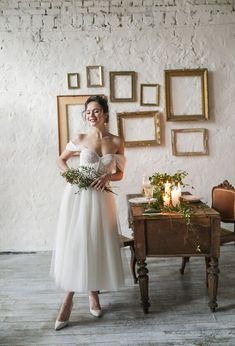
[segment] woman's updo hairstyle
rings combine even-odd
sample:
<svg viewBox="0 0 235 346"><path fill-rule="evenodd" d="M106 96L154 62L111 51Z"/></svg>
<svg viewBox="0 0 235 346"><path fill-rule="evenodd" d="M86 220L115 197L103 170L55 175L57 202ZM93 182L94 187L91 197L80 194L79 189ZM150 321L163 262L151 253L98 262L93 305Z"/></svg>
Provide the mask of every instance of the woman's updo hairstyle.
<svg viewBox="0 0 235 346"><path fill-rule="evenodd" d="M87 107L90 102L97 102L101 107L104 113L107 113L105 122L108 123L109 121L109 113L108 115L109 109L107 99L101 96L97 95L92 95L94 96L90 96L85 103L85 112L87 109Z"/></svg>

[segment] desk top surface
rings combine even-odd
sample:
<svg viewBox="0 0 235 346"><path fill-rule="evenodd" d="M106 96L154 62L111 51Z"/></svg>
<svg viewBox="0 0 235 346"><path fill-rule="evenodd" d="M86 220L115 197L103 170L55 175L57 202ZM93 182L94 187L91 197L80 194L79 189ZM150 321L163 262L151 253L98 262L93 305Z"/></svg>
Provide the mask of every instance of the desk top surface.
<svg viewBox="0 0 235 346"><path fill-rule="evenodd" d="M143 215L144 209L144 204L137 204L129 202L130 199L137 197L141 197L143 195L139 194L130 194L126 195L128 207L129 215L130 215L135 218L142 219L158 219L170 217L173 218L182 218L182 215L176 212L166 212L152 213L148 215ZM220 218L220 217L219 213L215 210L207 206L207 205L200 201L201 202L193 203L187 202L187 203L190 207L192 210L192 216L199 217L216 217Z"/></svg>

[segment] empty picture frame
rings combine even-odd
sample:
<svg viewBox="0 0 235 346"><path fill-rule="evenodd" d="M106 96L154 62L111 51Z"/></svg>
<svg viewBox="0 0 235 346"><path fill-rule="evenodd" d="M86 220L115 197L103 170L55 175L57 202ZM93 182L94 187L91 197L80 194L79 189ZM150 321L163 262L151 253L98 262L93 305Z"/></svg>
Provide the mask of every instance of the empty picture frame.
<svg viewBox="0 0 235 346"><path fill-rule="evenodd" d="M79 133L85 133L87 130L86 122L82 115L84 109L84 105L88 97L92 95L62 95L57 97L58 122L59 153L60 155L65 148L67 143L75 137Z"/></svg>
<svg viewBox="0 0 235 346"><path fill-rule="evenodd" d="M110 101L113 102L135 102L136 100L136 72L132 71L123 71L113 72L113 71L109 73L110 79Z"/></svg>
<svg viewBox="0 0 235 346"><path fill-rule="evenodd" d="M67 76L68 89L79 89L80 85L79 74L77 73L68 73Z"/></svg>
<svg viewBox="0 0 235 346"><path fill-rule="evenodd" d="M103 87L104 85L103 70L103 66L98 65L95 65L91 66L86 66L86 73L87 83L87 87Z"/></svg>
<svg viewBox="0 0 235 346"><path fill-rule="evenodd" d="M141 84L140 95L140 105L145 106L159 106L160 98L160 85L158 84Z"/></svg>
<svg viewBox="0 0 235 346"><path fill-rule="evenodd" d="M118 134L123 138L126 147L145 146L155 146L161 144L161 137L160 116L159 112L154 111L152 112L126 112L117 114L118 128Z"/></svg>
<svg viewBox="0 0 235 346"><path fill-rule="evenodd" d="M208 69L184 69L182 70L165 70L165 99L166 115L167 121L180 121L203 120L209 120L208 109Z"/></svg>
<svg viewBox="0 0 235 346"><path fill-rule="evenodd" d="M172 129L171 132L172 151L173 155L180 156L191 156L204 155L208 155L208 133L207 129L203 128L192 128L188 129Z"/></svg>

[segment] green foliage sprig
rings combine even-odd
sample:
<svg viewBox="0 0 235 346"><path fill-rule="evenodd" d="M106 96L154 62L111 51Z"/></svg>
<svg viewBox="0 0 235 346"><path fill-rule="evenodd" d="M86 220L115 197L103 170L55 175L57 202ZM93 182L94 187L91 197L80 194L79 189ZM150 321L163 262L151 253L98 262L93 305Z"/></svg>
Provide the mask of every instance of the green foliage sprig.
<svg viewBox="0 0 235 346"><path fill-rule="evenodd" d="M81 166L77 169L73 168L70 168L61 174L66 180L69 183L78 187L78 189L77 193L78 193L83 189L87 190L90 186L92 182L100 176L94 167L88 166ZM109 192L111 192L115 194L112 190L105 186L104 191Z"/></svg>
<svg viewBox="0 0 235 346"><path fill-rule="evenodd" d="M183 179L189 174L185 171L179 170L177 172L171 175L167 173L159 173L157 172L155 173L149 178L153 186L157 186L162 187L168 181L169 183L176 184L181 183L179 184L185 186L183 182Z"/></svg>
<svg viewBox="0 0 235 346"><path fill-rule="evenodd" d="M164 206L162 210L163 214L165 212L179 213L186 222L187 230L189 235L189 232L191 232L193 236L194 235L194 231L193 226L191 222L191 216L193 215L194 211L190 206L181 202L180 204L174 207L172 206ZM201 252L201 248L199 243L198 243L197 239L191 239L193 242L197 252Z"/></svg>

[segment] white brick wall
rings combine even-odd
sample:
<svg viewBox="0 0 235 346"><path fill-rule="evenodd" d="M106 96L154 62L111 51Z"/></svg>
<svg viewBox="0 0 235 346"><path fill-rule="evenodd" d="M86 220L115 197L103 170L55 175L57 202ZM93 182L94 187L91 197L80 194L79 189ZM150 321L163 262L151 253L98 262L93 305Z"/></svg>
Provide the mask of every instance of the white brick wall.
<svg viewBox="0 0 235 346"><path fill-rule="evenodd" d="M164 69L205 67L209 69L210 120L206 122L192 123L167 123L164 118L162 127L163 143L160 147L126 149L127 163L125 178L120 184L117 200L121 223L124 229L127 227L126 219L125 194L140 191L141 179L144 169L149 175L156 171L173 172L180 168L189 172L189 183L193 183L196 195L205 196L205 201L210 202L210 188L226 178L235 184L234 149L235 130L234 126L235 94L234 84L235 66L234 60L235 44L235 2L231 0L19 0L0 0L0 70L1 74L0 93L0 127L1 135L0 158L4 169L0 170L0 200L1 204L0 233L0 251L17 250L45 250L51 248L53 240L61 194L64 186L56 165L58 152L56 96L64 94L86 94L103 93L109 96L109 71L130 70L136 71L138 75L138 103L110 103L110 127L112 132L117 133L116 112L154 109L139 106L139 83L159 83L161 100L159 109L164 110ZM210 155L203 157L173 157L171 151L170 129L186 127L206 127L209 131L209 141ZM87 65L103 65L105 84L103 88L86 88L86 69ZM68 72L79 72L82 87L78 90L68 90L66 77Z"/></svg>
<svg viewBox="0 0 235 346"><path fill-rule="evenodd" d="M89 23L96 22L96 27L103 27L105 20L100 20L99 13L106 14L112 13L115 20L114 24L109 20L105 21L111 31L119 25L130 28L132 26L153 26L163 25L167 26L196 25L214 25L234 23L235 13L235 3L231 0L194 0L189 2L185 1L165 0L103 0L96 1L92 0L83 0L66 1L54 0L50 1L24 0L14 0L4 1L0 1L0 9L4 17L19 16L22 12L26 15L37 16L41 16L41 21L37 19L37 22L42 24L40 29L37 25L38 30L55 31L54 21L60 22L64 22L63 14L67 11L75 16L79 17L79 25L71 27L65 23L64 30L78 30L82 29L81 21L85 25L89 25ZM1 31L13 31L16 25L15 21L10 19L5 24L1 24ZM132 24L126 19L126 14L134 14ZM44 21L48 24L43 25L43 17L47 15L55 17ZM86 19L87 13L91 14ZM64 29L57 26L58 30ZM82 14L82 21L79 15Z"/></svg>

